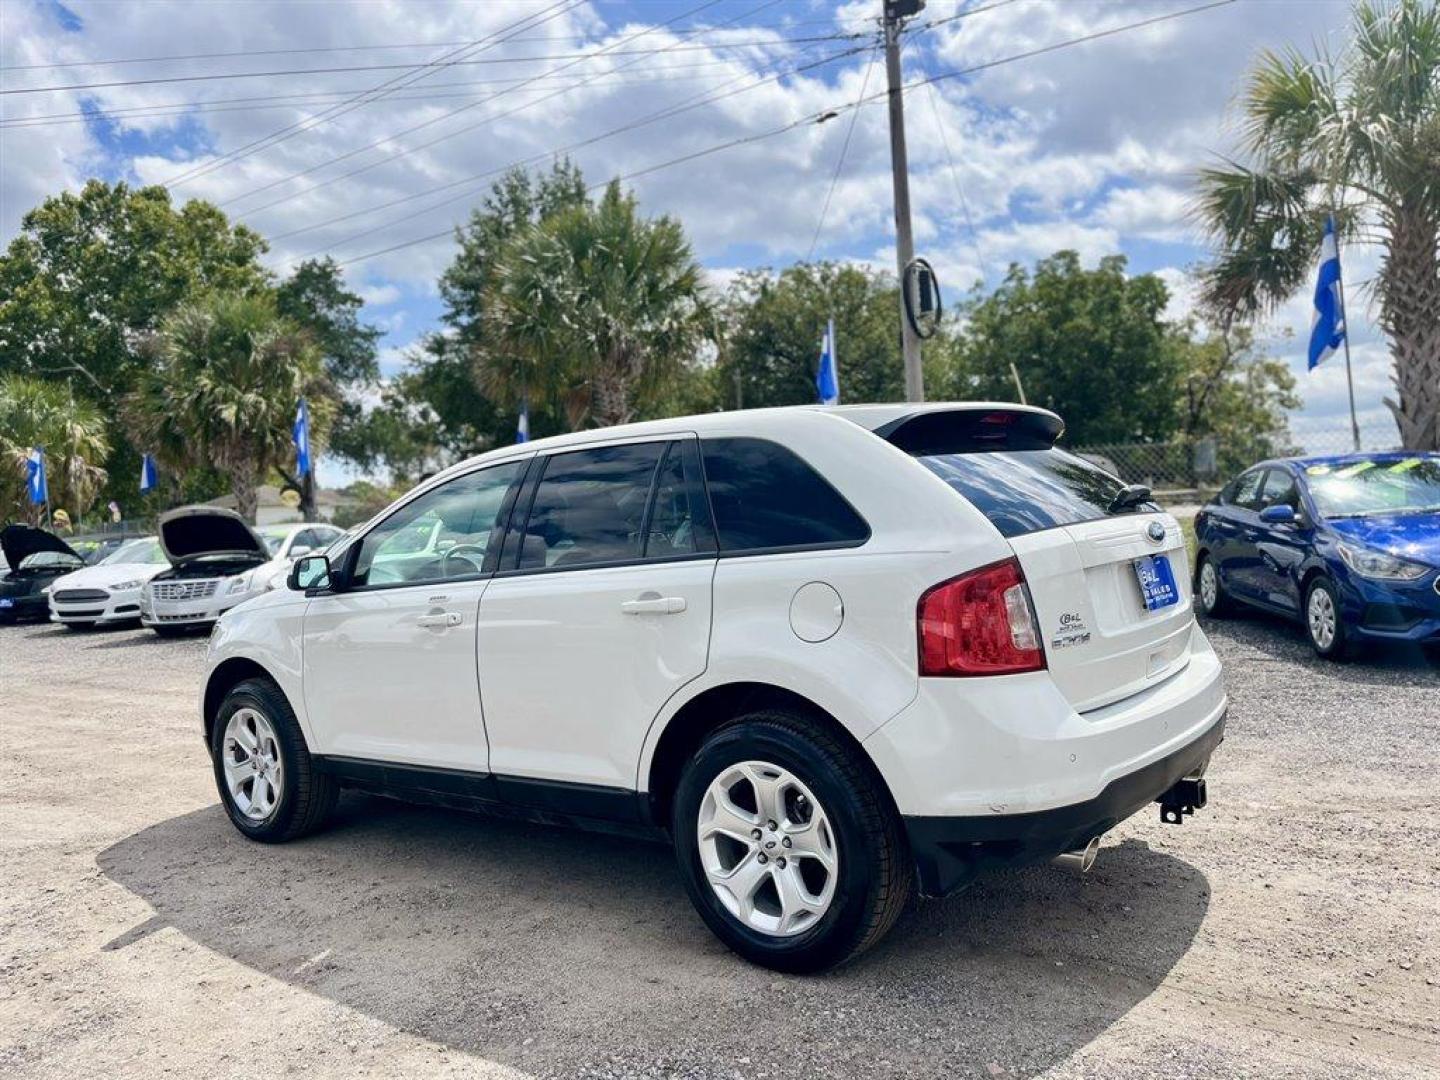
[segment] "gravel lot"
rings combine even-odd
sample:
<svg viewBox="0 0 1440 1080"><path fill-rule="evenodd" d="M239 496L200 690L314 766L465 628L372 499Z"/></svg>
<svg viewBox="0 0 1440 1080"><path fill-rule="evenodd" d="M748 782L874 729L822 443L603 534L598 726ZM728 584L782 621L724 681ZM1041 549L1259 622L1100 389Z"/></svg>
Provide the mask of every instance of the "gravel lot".
<svg viewBox="0 0 1440 1080"><path fill-rule="evenodd" d="M966 894L917 907L876 951L829 977L787 978L745 965L714 942L686 901L666 848L347 795L334 829L286 848L244 842L219 811L195 714L204 640L163 641L141 630L81 634L41 625L0 630L0 1074L17 1077L524 1076L868 1077L873 1076L1437 1076L1440 1059L1440 669L1420 658L1333 667L1312 659L1296 631L1274 621L1213 624L1233 699L1229 735L1211 767L1211 807L1178 829L1148 810L1107 836L1096 871L1084 878L1048 867L992 878Z"/></svg>

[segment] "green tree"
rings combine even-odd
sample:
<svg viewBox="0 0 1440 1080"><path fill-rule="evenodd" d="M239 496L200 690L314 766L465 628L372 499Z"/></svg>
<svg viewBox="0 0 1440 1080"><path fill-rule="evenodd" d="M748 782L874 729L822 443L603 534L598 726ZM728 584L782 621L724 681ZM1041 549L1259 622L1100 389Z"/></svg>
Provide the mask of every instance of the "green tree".
<svg viewBox="0 0 1440 1080"><path fill-rule="evenodd" d="M1187 442L1212 436L1217 449L1217 471L1220 476L1232 475L1257 460L1294 452L1287 415L1302 405L1294 376L1285 363L1259 349L1249 328L1237 327L1227 333L1216 327L1199 328L1192 319L1174 329L1174 345L1181 359L1180 425Z"/></svg>
<svg viewBox="0 0 1440 1080"><path fill-rule="evenodd" d="M482 388L500 401L515 402L523 395L550 408L562 408L573 428L591 422L601 427L627 422L665 398L681 373L697 364L697 351L714 327L700 269L679 222L671 217L642 218L633 195L623 193L618 181L610 183L600 201L561 211L518 233L502 251L483 310L496 336L478 352Z"/></svg>
<svg viewBox="0 0 1440 1080"><path fill-rule="evenodd" d="M1039 261L1033 274L1013 264L999 288L989 296L972 298L964 307L965 329L945 395L962 399L1019 400L1011 365L1018 372L1028 403L1057 411L1065 420L1070 445L1163 440L1174 434L1179 420L1176 389L1181 362L1163 315L1168 296L1164 283L1154 275L1127 276L1124 256L1103 257L1095 270L1085 270L1074 251L1062 251Z"/></svg>
<svg viewBox="0 0 1440 1080"><path fill-rule="evenodd" d="M330 453L358 463L371 453L367 441L375 430L365 420L365 398L375 392L380 377L376 345L383 332L359 320L364 299L345 287L342 270L332 258L302 261L291 276L276 287L276 312L306 334L319 353L323 367L326 393L333 401L335 415L329 439ZM301 491L301 515L312 521L316 515L314 471L299 480L281 466L276 467L283 477Z"/></svg>
<svg viewBox="0 0 1440 1080"><path fill-rule="evenodd" d="M897 294L892 276L859 267L835 263L799 264L776 273L764 269L744 272L729 286L724 305L726 332L717 387L726 406L761 407L814 403L821 340L828 319L834 318L842 402L903 400L903 365L898 341Z"/></svg>
<svg viewBox="0 0 1440 1080"><path fill-rule="evenodd" d="M1391 343L1396 395L1387 399L1406 447L1440 450L1440 6L1433 0L1365 0L1353 8L1353 40L1339 58L1305 56L1297 50L1262 53L1242 93L1242 160L1200 172L1197 213L1213 234L1219 254L1206 276L1206 298L1224 320L1249 319L1274 307L1311 283L1325 217L1335 210L1341 235L1379 243L1385 252L1374 288L1379 301L1380 322Z"/></svg>
<svg viewBox="0 0 1440 1080"><path fill-rule="evenodd" d="M0 370L71 383L77 402L87 398L113 418L116 402L128 392L149 362L139 346L177 304L208 291L252 291L267 286L267 276L257 260L266 248L262 238L244 226L232 225L214 205L196 200L175 208L163 187L139 188L91 180L78 192L51 197L23 217L20 231L0 258ZM124 501L134 495L140 455L121 429L109 432L109 496Z"/></svg>
<svg viewBox="0 0 1440 1080"><path fill-rule="evenodd" d="M312 451L318 457L332 416L331 400L324 392L322 358L307 333L277 315L274 300L269 294L222 294L182 306L164 320L152 343L155 358L124 402L124 412L137 444L154 447L161 464L177 470L212 465L229 480L241 515L255 521L257 488L267 474L292 455L291 430L297 398L305 394L311 401Z"/></svg>
<svg viewBox="0 0 1440 1080"><path fill-rule="evenodd" d="M44 448L51 509L65 508L77 521L89 509L107 477L102 464L110 449L102 415L92 402L74 396L67 385L14 374L0 376L0 520L24 517L37 521L40 508L30 505L25 488L25 463L33 447Z"/></svg>

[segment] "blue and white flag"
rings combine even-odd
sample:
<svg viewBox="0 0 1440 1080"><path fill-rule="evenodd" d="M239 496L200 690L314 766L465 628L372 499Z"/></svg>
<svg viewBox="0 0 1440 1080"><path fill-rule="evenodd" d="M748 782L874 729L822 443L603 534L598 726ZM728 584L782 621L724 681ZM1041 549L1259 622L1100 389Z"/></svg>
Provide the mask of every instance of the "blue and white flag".
<svg viewBox="0 0 1440 1080"><path fill-rule="evenodd" d="M528 399L522 397L516 432L516 444L528 442L530 438L530 429L528 407Z"/></svg>
<svg viewBox="0 0 1440 1080"><path fill-rule="evenodd" d="M43 448L35 447L30 452L26 460L27 492L31 503L36 505L47 504L49 499Z"/></svg>
<svg viewBox="0 0 1440 1080"><path fill-rule="evenodd" d="M142 455L142 460L139 485L139 492L144 493L156 488L158 481L158 472L154 457L147 453Z"/></svg>
<svg viewBox="0 0 1440 1080"><path fill-rule="evenodd" d="M823 405L839 405L840 396L836 355L834 322L832 318L828 323L822 342L819 366L816 378L816 384L819 403Z"/></svg>
<svg viewBox="0 0 1440 1080"><path fill-rule="evenodd" d="M1332 354L1346 341L1346 321L1342 296L1341 269L1333 215L1327 217L1320 252L1320 260L1314 296L1314 309L1308 353L1308 367L1312 370Z"/></svg>
<svg viewBox="0 0 1440 1080"><path fill-rule="evenodd" d="M292 436L296 451L296 467L298 476L303 477L310 473L311 465L308 412L306 400L302 397L299 401L292 431Z"/></svg>

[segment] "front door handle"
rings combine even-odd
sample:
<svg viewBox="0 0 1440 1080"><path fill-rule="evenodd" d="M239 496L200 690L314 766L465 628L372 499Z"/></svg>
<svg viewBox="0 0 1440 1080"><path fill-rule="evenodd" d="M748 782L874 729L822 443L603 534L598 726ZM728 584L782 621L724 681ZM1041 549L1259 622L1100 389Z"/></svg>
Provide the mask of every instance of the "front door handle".
<svg viewBox="0 0 1440 1080"><path fill-rule="evenodd" d="M440 612L417 616L416 625L424 627L451 627L460 625L462 621L462 615L457 612Z"/></svg>
<svg viewBox="0 0 1440 1080"><path fill-rule="evenodd" d="M687 609L687 601L682 597L647 597L621 602L621 611L628 615L657 614L664 615L682 613Z"/></svg>

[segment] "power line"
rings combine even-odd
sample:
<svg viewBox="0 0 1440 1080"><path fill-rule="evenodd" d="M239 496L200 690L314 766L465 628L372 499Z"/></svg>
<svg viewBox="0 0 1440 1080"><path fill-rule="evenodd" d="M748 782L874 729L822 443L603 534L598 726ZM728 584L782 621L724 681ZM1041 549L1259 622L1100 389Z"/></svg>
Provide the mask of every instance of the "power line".
<svg viewBox="0 0 1440 1080"><path fill-rule="evenodd" d="M514 168L526 166L574 151L636 129L757 88L787 77L830 64L846 57L865 51L865 46L838 51L814 61L761 78L749 85L726 91L721 88L682 101L599 134L417 193L396 198L385 203L345 214L273 237L278 240L311 231L459 187L476 184ZM456 201L470 198L480 188L472 187L412 214L389 220L382 226L351 235L328 247L344 245L405 220L426 214Z"/></svg>
<svg viewBox="0 0 1440 1080"><path fill-rule="evenodd" d="M962 77L1038 56L1236 3L1238 0L1212 0L1206 3L1148 18L960 69L936 74L906 84L902 89L909 90L946 80ZM889 94L887 89L838 107L820 110L775 128L730 140L618 176L614 179L624 182L740 146L770 139L848 109L856 109L886 98ZM454 225L442 230L337 262L339 266L348 266L439 239L453 236Z"/></svg>
<svg viewBox="0 0 1440 1080"><path fill-rule="evenodd" d="M857 108L853 111L821 210L814 234L804 261L809 263L819 241L828 212L854 133L861 110ZM870 63L866 66L859 94L863 100L879 51L872 52Z"/></svg>
<svg viewBox="0 0 1440 1080"><path fill-rule="evenodd" d="M968 201L961 183L949 140L937 101L939 95L933 83L927 83L926 87L947 161L950 175L958 197L970 242L971 251L976 261L977 270L984 278L984 264L979 252L978 239Z"/></svg>
<svg viewBox="0 0 1440 1080"><path fill-rule="evenodd" d="M107 109L97 109L19 117L0 121L0 130L46 127L113 119L150 119L319 104L350 96L363 91L352 89L306 94L261 95L250 97L230 97ZM732 59L666 66L662 72L626 78L576 76L564 85L571 88L588 85L633 85L684 78L692 79L709 77L687 73L735 66ZM513 86L530 81L530 76L428 84L433 89L461 87ZM387 101L426 101L475 96L476 90L470 89L436 95L428 90L408 94L398 93L386 96Z"/></svg>
<svg viewBox="0 0 1440 1080"><path fill-rule="evenodd" d="M466 45L466 41L433 41L405 43L338 46L318 46L282 49L244 50L65 62L41 63L22 65L0 65L0 73L47 69L110 66L261 56L322 54L332 53L433 48L451 48ZM835 26L836 19L810 19L751 25L745 29L787 31L802 27ZM516 42L574 43L581 44L594 40L595 34L580 35L520 37L511 39ZM675 32L681 34L703 34L714 28L702 27Z"/></svg>
<svg viewBox="0 0 1440 1080"><path fill-rule="evenodd" d="M443 54L425 65L408 69L405 74L391 77L372 89L310 117L298 121L209 161L192 167L166 182L168 186L175 186L207 174L228 163L284 141L312 128L428 78L441 69L437 65L446 66L468 55L485 51L508 40L507 36L545 23L575 9L582 0L557 0L540 12L515 21L465 47Z"/></svg>
<svg viewBox="0 0 1440 1080"><path fill-rule="evenodd" d="M320 75L366 71L413 70L416 64L351 65L322 68L296 68L249 72L227 72L128 80L3 89L0 95L14 95L100 89L174 83L256 78L269 78L302 75ZM640 50L608 55L651 55L660 51L677 51L755 48L843 40L854 35L837 33L777 39L763 39L702 45L676 45L663 50ZM583 59L596 55L592 52L571 52L514 57L500 57L477 60L450 61L445 66L464 66L521 63L550 60Z"/></svg>
<svg viewBox="0 0 1440 1080"><path fill-rule="evenodd" d="M221 205L227 207L333 164L355 157L395 140L441 123L465 112L519 90L530 84L559 73L595 57L609 55L608 47L582 61L573 61L549 72L542 73L516 85L381 138L357 149L338 155L224 201ZM253 209L251 213L258 213L320 188L465 133L500 117L488 117L480 121L411 148L396 152L369 164L312 185L303 190ZM627 37L611 48L631 42L713 6L722 0L705 0L700 4L661 24L650 26ZM504 115L510 115L567 92L570 88L563 88L524 104ZM638 57L619 67L623 70L639 62ZM779 0L767 0L758 10L771 6Z"/></svg>

